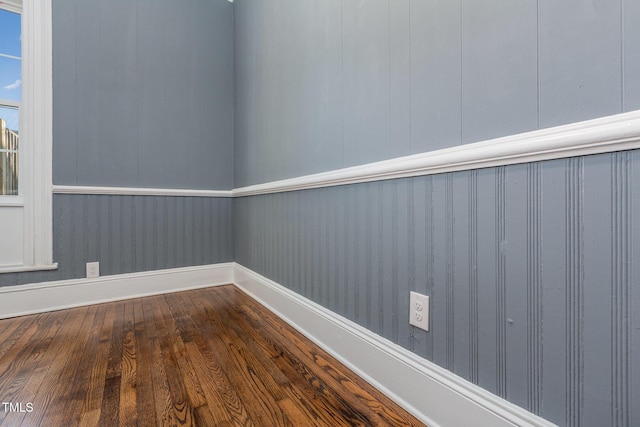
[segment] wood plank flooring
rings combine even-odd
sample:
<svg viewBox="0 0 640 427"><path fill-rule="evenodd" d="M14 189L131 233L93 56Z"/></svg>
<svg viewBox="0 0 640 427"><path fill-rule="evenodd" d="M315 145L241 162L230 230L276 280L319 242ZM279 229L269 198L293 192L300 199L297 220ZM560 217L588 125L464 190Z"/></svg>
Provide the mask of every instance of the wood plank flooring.
<svg viewBox="0 0 640 427"><path fill-rule="evenodd" d="M292 426L423 425L413 417L259 304L233 286L230 285L97 305L0 321L0 426L135 426L232 426Z"/></svg>

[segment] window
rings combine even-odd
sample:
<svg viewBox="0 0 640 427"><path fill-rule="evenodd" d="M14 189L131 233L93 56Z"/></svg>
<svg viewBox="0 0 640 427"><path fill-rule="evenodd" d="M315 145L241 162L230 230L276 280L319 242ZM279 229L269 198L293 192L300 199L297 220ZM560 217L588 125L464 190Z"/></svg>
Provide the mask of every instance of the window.
<svg viewBox="0 0 640 427"><path fill-rule="evenodd" d="M52 261L52 212L51 181L52 119L51 40L51 0L0 0L0 237L0 272L36 270L56 268Z"/></svg>
<svg viewBox="0 0 640 427"><path fill-rule="evenodd" d="M18 195L19 160L19 112L21 97L21 18L20 14L4 9L0 9L0 196Z"/></svg>

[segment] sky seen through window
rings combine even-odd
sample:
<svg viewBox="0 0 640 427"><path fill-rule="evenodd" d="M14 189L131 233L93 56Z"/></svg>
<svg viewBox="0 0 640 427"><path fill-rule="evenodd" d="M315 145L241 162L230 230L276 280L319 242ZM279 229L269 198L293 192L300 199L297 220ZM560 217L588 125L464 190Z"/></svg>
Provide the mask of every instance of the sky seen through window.
<svg viewBox="0 0 640 427"><path fill-rule="evenodd" d="M21 18L19 14L0 9L0 104L4 101L20 102L22 90L21 71ZM0 114L7 124L7 128L18 130L18 110L13 109L1 108Z"/></svg>

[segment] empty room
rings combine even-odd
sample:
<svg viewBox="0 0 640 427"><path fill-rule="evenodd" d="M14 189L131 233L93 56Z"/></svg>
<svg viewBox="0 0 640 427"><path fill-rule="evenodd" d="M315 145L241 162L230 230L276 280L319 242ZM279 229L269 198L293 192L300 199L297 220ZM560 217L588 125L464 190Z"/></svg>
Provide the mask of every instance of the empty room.
<svg viewBox="0 0 640 427"><path fill-rule="evenodd" d="M0 0L0 426L231 426L592 426L633 427L640 422L640 0Z"/></svg>

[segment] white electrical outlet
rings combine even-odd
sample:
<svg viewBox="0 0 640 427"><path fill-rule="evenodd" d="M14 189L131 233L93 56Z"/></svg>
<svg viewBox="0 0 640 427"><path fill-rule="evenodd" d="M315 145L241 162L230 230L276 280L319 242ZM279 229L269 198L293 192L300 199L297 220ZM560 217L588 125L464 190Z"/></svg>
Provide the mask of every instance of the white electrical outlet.
<svg viewBox="0 0 640 427"><path fill-rule="evenodd" d="M410 294L410 299L409 322L410 324L426 331L429 331L429 296L420 294L412 291Z"/></svg>
<svg viewBox="0 0 640 427"><path fill-rule="evenodd" d="M89 278L96 278L100 276L99 262L89 262L87 263L86 264L86 277Z"/></svg>

